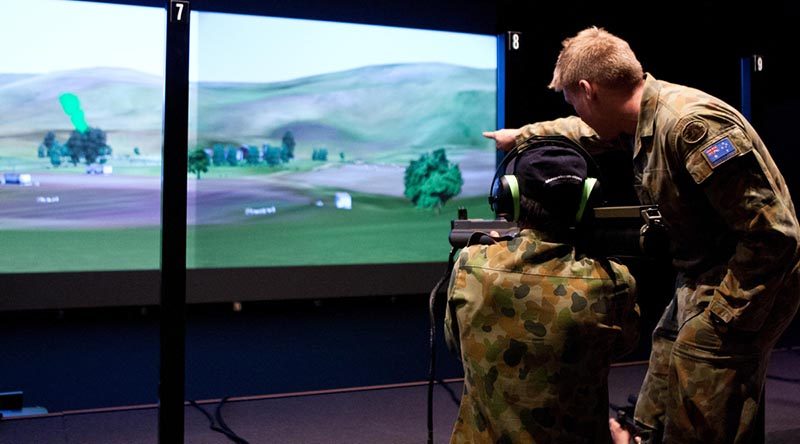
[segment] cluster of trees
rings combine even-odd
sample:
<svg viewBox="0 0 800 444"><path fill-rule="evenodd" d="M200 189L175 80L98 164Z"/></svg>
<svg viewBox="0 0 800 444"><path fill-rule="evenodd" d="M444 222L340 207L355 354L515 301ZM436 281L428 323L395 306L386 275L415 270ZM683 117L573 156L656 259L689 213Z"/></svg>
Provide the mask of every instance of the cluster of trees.
<svg viewBox="0 0 800 444"><path fill-rule="evenodd" d="M328 154L328 150L325 148L314 148L312 154L312 160L323 161L327 161Z"/></svg>
<svg viewBox="0 0 800 444"><path fill-rule="evenodd" d="M443 205L449 200L460 193L463 185L463 179L459 166L448 161L444 148L440 148L430 153L423 153L419 159L411 161L404 174L405 197L409 199L416 207L426 209L435 209L438 213Z"/></svg>
<svg viewBox="0 0 800 444"><path fill-rule="evenodd" d="M260 151L258 147L245 145L237 147L231 145L215 144L210 151L209 155L214 166L238 166L243 162L248 165L257 165L263 162L271 166L275 166L283 163L287 163L294 158L294 149L296 144L292 133L288 130L283 137L281 147L274 147L265 143ZM197 149L201 151L207 152L202 149Z"/></svg>
<svg viewBox="0 0 800 444"><path fill-rule="evenodd" d="M201 179L201 174L207 172L210 166L237 166L242 164L253 165L264 163L270 166L276 166L288 162L294 158L295 139L291 131L287 131L282 139L281 147L273 147L268 144L264 144L261 150L255 146L244 145L237 147L230 145L216 144L209 150L198 148L189 153L188 162L188 172L196 174L197 179Z"/></svg>
<svg viewBox="0 0 800 444"><path fill-rule="evenodd" d="M296 141L291 131L287 131L283 136L280 147L264 144L260 150L257 146L244 145L237 147L232 145L216 144L210 149L197 148L189 153L188 162L188 171L197 175L197 179L201 179L201 174L207 172L210 166L225 166L254 165L265 164L269 166L276 166L290 162L295 156ZM319 161L327 161L329 151L325 148L314 148L312 155L312 160ZM344 153L340 153L340 159L344 161Z"/></svg>
<svg viewBox="0 0 800 444"><path fill-rule="evenodd" d="M88 127L84 132L73 130L66 143L61 144L53 131L48 132L38 148L38 158L49 158L52 165L56 167L60 166L64 158L75 166L83 160L88 166L96 163L105 164L113 149L108 146L106 132L101 129Z"/></svg>

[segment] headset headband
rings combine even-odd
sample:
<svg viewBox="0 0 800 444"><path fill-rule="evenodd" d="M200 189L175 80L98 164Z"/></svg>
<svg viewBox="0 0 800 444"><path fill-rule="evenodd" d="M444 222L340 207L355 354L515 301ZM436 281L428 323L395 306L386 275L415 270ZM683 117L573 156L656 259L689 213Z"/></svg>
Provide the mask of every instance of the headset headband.
<svg viewBox="0 0 800 444"><path fill-rule="evenodd" d="M586 150L566 137L560 136L533 136L507 153L498 166L491 184L489 195L490 207L499 217L502 209L502 214L518 220L520 212L519 184L515 175L516 166L510 174L507 171L512 161L519 159L520 155L529 150L534 150L541 147L554 146L571 149L578 154L585 160L587 167L587 177L584 181L580 203L575 218L576 223L580 222L586 209L590 195L597 185L600 174L600 167Z"/></svg>

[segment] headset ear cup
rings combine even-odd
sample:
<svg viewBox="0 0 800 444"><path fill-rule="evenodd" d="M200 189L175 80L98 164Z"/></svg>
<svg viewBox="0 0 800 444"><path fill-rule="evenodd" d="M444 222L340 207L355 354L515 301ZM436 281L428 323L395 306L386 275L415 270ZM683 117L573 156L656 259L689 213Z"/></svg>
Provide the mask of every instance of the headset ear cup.
<svg viewBox="0 0 800 444"><path fill-rule="evenodd" d="M520 207L521 203L520 198L520 191L518 179L515 175L507 175L506 179L509 185L509 188L511 192L512 221L518 221L520 216Z"/></svg>
<svg viewBox="0 0 800 444"><path fill-rule="evenodd" d="M575 220L576 225L581 224L587 217L591 217L591 213L595 207L599 206L602 201L602 195L600 183L596 178L588 177L584 180L582 194ZM589 212L589 216L585 215Z"/></svg>
<svg viewBox="0 0 800 444"><path fill-rule="evenodd" d="M510 221L518 221L520 210L519 185L516 176L512 175L505 175L500 177L494 190L490 200L492 208L497 218L504 218Z"/></svg>

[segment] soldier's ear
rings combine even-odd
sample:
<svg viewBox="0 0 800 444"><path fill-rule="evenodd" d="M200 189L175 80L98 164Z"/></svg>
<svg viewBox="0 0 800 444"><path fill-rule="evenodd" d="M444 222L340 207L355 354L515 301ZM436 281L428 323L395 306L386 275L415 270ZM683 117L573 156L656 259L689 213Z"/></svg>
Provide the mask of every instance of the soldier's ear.
<svg viewBox="0 0 800 444"><path fill-rule="evenodd" d="M584 79L581 79L578 83L578 90L579 94L583 96L584 99L588 100L593 98L596 94L596 90L595 85Z"/></svg>

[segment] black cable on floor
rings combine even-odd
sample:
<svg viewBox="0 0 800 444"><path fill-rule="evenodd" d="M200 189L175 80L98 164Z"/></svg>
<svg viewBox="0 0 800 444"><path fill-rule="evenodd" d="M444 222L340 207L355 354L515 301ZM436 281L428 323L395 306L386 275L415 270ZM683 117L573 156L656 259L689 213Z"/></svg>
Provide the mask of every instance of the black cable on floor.
<svg viewBox="0 0 800 444"><path fill-rule="evenodd" d="M445 381L441 379L437 379L437 382L447 391L450 396L451 400L453 401L456 406L460 406L460 399L459 397L453 390Z"/></svg>
<svg viewBox="0 0 800 444"><path fill-rule="evenodd" d="M199 410L209 421L209 425L210 429L216 432L224 434L229 440L237 444L250 444L246 440L240 437L227 426L221 416L221 406L227 401L228 397L222 399L220 403L216 406L215 415L216 419L194 400L189 401L191 405Z"/></svg>
<svg viewBox="0 0 800 444"><path fill-rule="evenodd" d="M229 433L225 435L230 438L234 437L236 444L249 444L247 441L240 437L234 432L230 428L223 419L222 414L222 408L229 398L230 397L224 397L217 406L215 410L215 417L219 425Z"/></svg>
<svg viewBox="0 0 800 444"><path fill-rule="evenodd" d="M433 444L433 389L435 381L436 363L436 327L436 304L437 294L442 285L448 282L454 263L453 259L457 249L451 248L449 255L447 267L444 274L434 287L430 294L429 301L429 347L429 375L427 395L427 440L428 444Z"/></svg>

